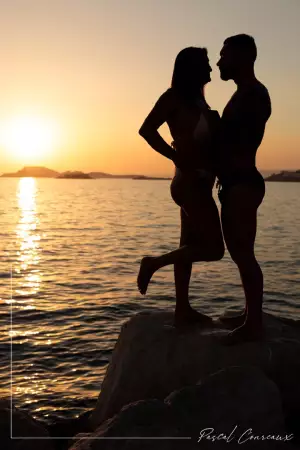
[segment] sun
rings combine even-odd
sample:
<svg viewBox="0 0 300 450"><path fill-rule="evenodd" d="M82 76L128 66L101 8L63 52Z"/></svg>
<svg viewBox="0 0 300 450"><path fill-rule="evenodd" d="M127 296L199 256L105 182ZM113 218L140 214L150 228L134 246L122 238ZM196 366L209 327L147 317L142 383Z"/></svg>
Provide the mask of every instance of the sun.
<svg viewBox="0 0 300 450"><path fill-rule="evenodd" d="M0 143L9 153L16 157L24 159L29 159L38 158L46 155L52 151L57 143L58 135L58 128L56 123L52 120L46 118L34 116L18 116L10 119L0 125Z"/></svg>

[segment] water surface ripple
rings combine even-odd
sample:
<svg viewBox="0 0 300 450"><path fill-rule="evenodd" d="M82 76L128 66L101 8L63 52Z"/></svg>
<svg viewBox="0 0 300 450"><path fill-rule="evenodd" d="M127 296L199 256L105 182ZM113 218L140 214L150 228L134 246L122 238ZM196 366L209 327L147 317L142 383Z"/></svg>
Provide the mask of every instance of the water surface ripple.
<svg viewBox="0 0 300 450"><path fill-rule="evenodd" d="M10 337L12 341L13 368L12 373L14 402L28 409L35 417L50 421L54 413L63 417L75 416L94 404L98 396L105 371L122 323L134 314L147 308L173 309L175 296L173 267L169 266L156 273L145 298L136 289L136 278L141 257L148 254L157 255L177 248L179 241L179 209L170 198L169 181L112 179L89 180L23 179L2 179L0 181L0 299L0 383L1 397L10 393ZM256 252L264 273L265 281L264 307L266 311L292 318L299 317L300 241L300 183L267 183L267 191L264 203L260 208ZM243 305L243 294L238 273L227 252L221 262L194 264L190 290L192 304L214 318L227 307L234 311ZM12 309L13 326L10 332L10 313Z"/></svg>

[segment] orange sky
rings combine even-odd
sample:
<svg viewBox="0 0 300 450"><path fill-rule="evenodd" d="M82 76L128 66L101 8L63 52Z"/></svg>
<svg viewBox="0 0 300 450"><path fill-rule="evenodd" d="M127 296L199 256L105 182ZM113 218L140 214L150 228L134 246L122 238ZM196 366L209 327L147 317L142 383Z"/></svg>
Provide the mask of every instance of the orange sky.
<svg viewBox="0 0 300 450"><path fill-rule="evenodd" d="M16 156L2 143L0 150L0 172L14 171L25 165L43 165L60 171L64 170L103 171L113 173L141 173L149 175L171 176L174 165L149 147L138 134L139 127L160 94L169 87L175 56L183 48L190 45L207 46L213 70L212 81L206 88L207 101L221 113L235 88L234 83L221 81L215 64L223 41L228 36L242 32L253 35L258 45L257 77L268 86L274 111L267 127L265 138L258 152L257 167L267 170L284 168L300 169L300 133L299 126L300 106L299 83L300 77L299 40L300 0L294 0L117 0L10 0L1 6L0 24L2 37L1 42L0 127L9 120L22 115L39 117L57 124L59 133L51 151L29 158L25 154ZM168 130L164 125L161 132L168 139Z"/></svg>

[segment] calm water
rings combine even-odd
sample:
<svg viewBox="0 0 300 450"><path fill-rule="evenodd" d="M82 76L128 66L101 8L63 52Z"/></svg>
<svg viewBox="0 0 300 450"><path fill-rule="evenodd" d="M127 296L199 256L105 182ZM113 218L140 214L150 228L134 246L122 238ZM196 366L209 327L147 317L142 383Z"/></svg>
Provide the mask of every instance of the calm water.
<svg viewBox="0 0 300 450"><path fill-rule="evenodd" d="M147 307L173 310L175 293L172 266L166 267L155 275L144 299L136 289L136 277L141 257L147 254L158 254L177 248L179 240L179 209L171 200L168 181L110 180L0 179L0 348L0 396L8 394L10 386L10 308L13 312L13 397L16 404L24 406L36 416L49 421L54 410L63 417L75 416L93 405L98 395L107 364L122 323L133 314ZM300 183L267 183L267 193L259 214L259 230L257 240L257 254L265 275L265 310L287 317L299 317L300 243ZM236 268L227 252L222 262L212 263L195 263L190 291L193 304L212 316L217 316L226 308L236 309L242 306L243 294Z"/></svg>

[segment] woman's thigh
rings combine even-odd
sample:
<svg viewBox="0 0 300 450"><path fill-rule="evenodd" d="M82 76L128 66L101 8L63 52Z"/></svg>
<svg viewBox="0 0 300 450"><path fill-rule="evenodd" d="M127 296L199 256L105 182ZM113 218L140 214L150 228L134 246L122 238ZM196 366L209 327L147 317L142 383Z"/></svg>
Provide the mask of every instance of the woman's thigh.
<svg viewBox="0 0 300 450"><path fill-rule="evenodd" d="M185 204L188 204L192 202L202 201L203 194L207 199L211 194L214 182L214 178L210 179L206 179L202 178L194 171L186 171L184 172L178 169L177 169L171 183L170 188L170 192L173 200L177 205L181 207Z"/></svg>
<svg viewBox="0 0 300 450"><path fill-rule="evenodd" d="M216 204L211 194L212 193L199 193L197 198L192 198L188 201L184 202L181 207L181 238L180 245L193 244L204 245L208 243L214 243L223 246L223 239L219 214Z"/></svg>

